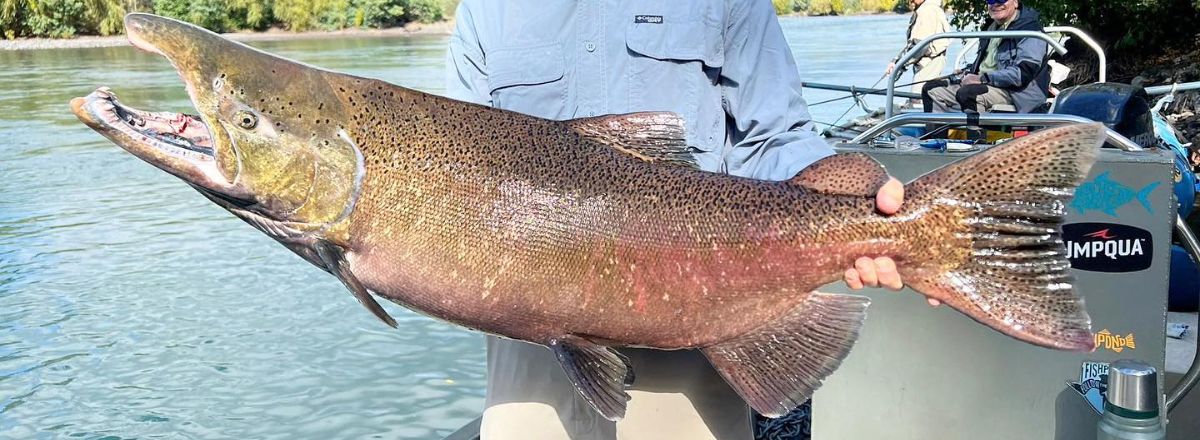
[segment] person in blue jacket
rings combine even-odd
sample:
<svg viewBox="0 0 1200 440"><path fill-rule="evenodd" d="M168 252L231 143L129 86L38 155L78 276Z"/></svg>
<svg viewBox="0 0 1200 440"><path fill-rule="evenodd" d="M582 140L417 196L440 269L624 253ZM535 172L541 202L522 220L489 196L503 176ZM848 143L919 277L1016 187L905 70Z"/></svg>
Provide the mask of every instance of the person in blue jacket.
<svg viewBox="0 0 1200 440"><path fill-rule="evenodd" d="M816 133L802 94L797 69L770 0L685 0L669 1L597 0L463 0L457 10L447 58L447 95L452 98L557 120L642 111L671 111L686 119L686 138L703 170L766 180L787 180L813 162L835 153ZM482 439L604 439L629 438L696 439L751 439L750 409L698 352L622 349L637 373L625 418L615 423L602 418L574 389L551 352L544 347L490 336L487 340L488 384L481 430ZM845 281L853 288L883 286L896 290L903 286L892 259L862 257L846 272ZM903 186L893 178L876 196L880 212L895 213L903 201Z"/></svg>
<svg viewBox="0 0 1200 440"><path fill-rule="evenodd" d="M944 112L959 111L982 113L990 112L994 106L1002 104L1014 106L1017 112L1026 113L1033 111L1044 104L1048 96L1050 71L1045 66L1049 47L1044 40L1033 38L1001 38L997 39L980 39L978 58L966 71L957 85L945 80L926 82L921 93L925 112ZM1039 14L1034 8L1022 7L1019 0L982 0L987 2L989 17L980 28L989 31L1018 30L1043 32Z"/></svg>

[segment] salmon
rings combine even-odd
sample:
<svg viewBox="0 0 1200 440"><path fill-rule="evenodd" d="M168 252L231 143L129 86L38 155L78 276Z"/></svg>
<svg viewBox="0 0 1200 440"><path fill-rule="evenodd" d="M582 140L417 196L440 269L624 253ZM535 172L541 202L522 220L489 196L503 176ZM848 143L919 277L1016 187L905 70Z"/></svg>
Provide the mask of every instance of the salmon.
<svg viewBox="0 0 1200 440"><path fill-rule="evenodd" d="M698 170L684 140L684 121L670 113L641 113L552 121L423 93L381 81L324 70L268 54L183 22L145 14L130 14L125 21L128 37L136 47L168 58L183 79L197 114L153 113L124 106L107 87L70 102L78 119L132 154L186 182L207 198L339 279L370 312L389 325L397 325L375 299L382 298L428 316L482 332L542 345L552 350L581 395L607 419L621 419L629 397L624 388L636 377L617 347L700 350L728 382L758 412L775 418L804 402L847 355L858 336L869 301L863 296L816 292L835 280L860 257L891 257L908 286L1010 337L1051 349L1091 351L1095 343L1082 299L1076 294L1060 232L1067 204L1091 167L1106 135L1102 124L1076 124L1038 131L937 169L906 184L907 199L898 214L884 215L875 209L874 194L889 179L885 168L865 154L838 154L816 162L788 181L760 181Z"/></svg>

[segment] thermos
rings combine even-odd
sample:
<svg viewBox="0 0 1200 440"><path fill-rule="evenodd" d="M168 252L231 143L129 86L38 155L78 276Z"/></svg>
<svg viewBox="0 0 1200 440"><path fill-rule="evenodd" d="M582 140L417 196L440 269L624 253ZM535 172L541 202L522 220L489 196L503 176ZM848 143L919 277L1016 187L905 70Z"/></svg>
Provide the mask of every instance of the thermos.
<svg viewBox="0 0 1200 440"><path fill-rule="evenodd" d="M1108 384L1104 404L1104 411L1098 426L1097 440L1160 440L1166 438L1166 432L1160 412L1156 370L1147 364L1133 360L1119 360L1111 363L1108 375Z"/></svg>

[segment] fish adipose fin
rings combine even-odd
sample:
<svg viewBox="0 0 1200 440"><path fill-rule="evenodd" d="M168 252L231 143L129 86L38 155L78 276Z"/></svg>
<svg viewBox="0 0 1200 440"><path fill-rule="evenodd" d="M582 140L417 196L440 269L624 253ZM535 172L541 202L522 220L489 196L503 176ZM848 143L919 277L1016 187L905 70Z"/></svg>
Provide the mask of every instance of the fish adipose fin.
<svg viewBox="0 0 1200 440"><path fill-rule="evenodd" d="M315 246L317 253L327 270L334 274L351 292L357 300L375 316L383 322L393 328L397 328L397 323L370 294L357 278L350 271L346 263L343 250L339 247L328 242L320 241Z"/></svg>
<svg viewBox="0 0 1200 440"><path fill-rule="evenodd" d="M597 141L633 157L652 163L661 163L692 168L699 168L686 143L684 120L678 115L668 112L640 112L626 114L602 116L564 121L566 125L580 135Z"/></svg>
<svg viewBox="0 0 1200 440"><path fill-rule="evenodd" d="M865 153L844 153L826 157L810 164L788 182L819 193L837 195L866 196L874 196L890 177L883 165Z"/></svg>
<svg viewBox="0 0 1200 440"><path fill-rule="evenodd" d="M857 339L869 301L866 297L849 295L813 292L786 315L755 330L731 340L701 350L724 378L753 409L768 417L779 417L809 399L825 378L835 370L846 356Z"/></svg>
<svg viewBox="0 0 1200 440"><path fill-rule="evenodd" d="M633 382L633 374L628 359L612 348L599 345L580 337L569 335L551 340L549 346L562 366L568 378L578 391L602 416L611 421L615 421L624 417L629 396L623 388Z"/></svg>
<svg viewBox="0 0 1200 440"><path fill-rule="evenodd" d="M1041 130L932 172L915 180L905 191L911 196L905 203L908 208L929 210L932 223L927 224L927 230L944 230L943 237L931 237L930 242L961 254L957 261L907 262L897 267L907 285L930 297L938 299L981 323L1017 339L1045 347L1076 351L1092 351L1094 340L1082 299L1075 292L1061 232L1066 204L1090 170L1105 138L1105 127L1099 123L1072 125Z"/></svg>

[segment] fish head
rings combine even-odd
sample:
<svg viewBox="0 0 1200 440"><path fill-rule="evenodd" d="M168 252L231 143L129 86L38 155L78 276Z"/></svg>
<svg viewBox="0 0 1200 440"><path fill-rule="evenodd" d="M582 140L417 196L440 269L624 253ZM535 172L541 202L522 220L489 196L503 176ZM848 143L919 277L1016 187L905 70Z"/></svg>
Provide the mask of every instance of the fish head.
<svg viewBox="0 0 1200 440"><path fill-rule="evenodd" d="M143 112L120 104L111 90L104 88L72 101L73 111L83 122L138 157L192 185L210 199L242 217L253 214L269 220L294 224L329 225L347 217L363 174L362 156L347 133L342 101L328 81L329 72L278 57L227 39L200 27L164 17L134 13L124 18L128 38L135 47L167 58L182 78L197 115Z"/></svg>

